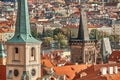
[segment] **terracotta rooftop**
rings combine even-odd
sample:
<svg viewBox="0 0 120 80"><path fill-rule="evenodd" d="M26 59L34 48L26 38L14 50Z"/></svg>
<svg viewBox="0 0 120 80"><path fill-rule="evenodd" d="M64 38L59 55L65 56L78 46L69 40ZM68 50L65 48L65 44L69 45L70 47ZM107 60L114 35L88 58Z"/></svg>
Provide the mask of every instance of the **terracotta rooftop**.
<svg viewBox="0 0 120 80"><path fill-rule="evenodd" d="M83 70L90 66L91 65L71 65L67 66L55 67L53 68L55 73L58 75L66 75L66 80L72 80L75 76L75 74L82 70Z"/></svg>
<svg viewBox="0 0 120 80"><path fill-rule="evenodd" d="M108 61L117 62L119 61L120 57L120 51L113 51L111 55L109 57Z"/></svg>
<svg viewBox="0 0 120 80"><path fill-rule="evenodd" d="M54 67L54 66L49 59L42 59L41 62L41 64L45 66L46 67Z"/></svg>
<svg viewBox="0 0 120 80"><path fill-rule="evenodd" d="M80 26L72 25L67 25L63 27L66 28L74 28L78 29L79 27Z"/></svg>
<svg viewBox="0 0 120 80"><path fill-rule="evenodd" d="M49 57L50 59L49 54L45 53L41 55L41 58L44 59L49 59Z"/></svg>
<svg viewBox="0 0 120 80"><path fill-rule="evenodd" d="M64 51L62 50L52 50L54 51L50 51L50 54L55 54L62 53Z"/></svg>
<svg viewBox="0 0 120 80"><path fill-rule="evenodd" d="M10 29L6 28L8 29L2 28L0 29L0 33L12 32L15 32L15 29Z"/></svg>
<svg viewBox="0 0 120 80"><path fill-rule="evenodd" d="M112 18L117 18L117 14L110 13L112 14L108 15Z"/></svg>
<svg viewBox="0 0 120 80"><path fill-rule="evenodd" d="M8 20L10 21L0 21L0 27L3 26L7 26L11 27L14 23L14 21L12 20Z"/></svg>
<svg viewBox="0 0 120 80"><path fill-rule="evenodd" d="M116 74L112 73L114 74L110 74L108 73L104 75L102 75L100 69L104 67L109 68L107 67L112 67L116 66L120 67L120 64L100 64L96 65L93 65L82 71L81 71L77 74L76 75L73 80L80 80L78 79L83 80L89 80L87 79L92 80L119 80L120 76L120 72L118 67L118 73ZM91 75L91 73L92 73L92 74Z"/></svg>

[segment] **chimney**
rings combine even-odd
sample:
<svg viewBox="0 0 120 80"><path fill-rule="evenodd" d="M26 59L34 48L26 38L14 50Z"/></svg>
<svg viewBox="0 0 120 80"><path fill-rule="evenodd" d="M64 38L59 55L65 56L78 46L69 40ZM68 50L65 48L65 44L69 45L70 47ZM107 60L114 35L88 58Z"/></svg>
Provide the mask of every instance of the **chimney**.
<svg viewBox="0 0 120 80"><path fill-rule="evenodd" d="M107 68L106 67L102 67L100 70L102 75L106 75L107 73Z"/></svg>
<svg viewBox="0 0 120 80"><path fill-rule="evenodd" d="M42 52L43 57L45 53L44 54L44 49Z"/></svg>
<svg viewBox="0 0 120 80"><path fill-rule="evenodd" d="M77 61L75 64L76 65L78 65Z"/></svg>
<svg viewBox="0 0 120 80"><path fill-rule="evenodd" d="M113 70L116 75L118 72L118 67L116 66L114 66L114 70Z"/></svg>
<svg viewBox="0 0 120 80"><path fill-rule="evenodd" d="M109 74L113 74L113 67L108 67L108 72Z"/></svg>

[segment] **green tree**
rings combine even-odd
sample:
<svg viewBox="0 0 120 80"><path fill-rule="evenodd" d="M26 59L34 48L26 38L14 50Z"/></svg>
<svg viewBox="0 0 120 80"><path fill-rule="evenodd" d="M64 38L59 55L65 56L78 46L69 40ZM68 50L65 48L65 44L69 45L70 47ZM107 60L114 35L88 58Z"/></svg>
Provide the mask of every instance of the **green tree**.
<svg viewBox="0 0 120 80"><path fill-rule="evenodd" d="M66 40L65 34L64 36L62 33L59 33L53 37L55 37L55 41L56 39L59 43L61 40Z"/></svg>
<svg viewBox="0 0 120 80"><path fill-rule="evenodd" d="M111 42L119 42L119 35L110 35L109 37Z"/></svg>
<svg viewBox="0 0 120 80"><path fill-rule="evenodd" d="M59 34L55 35L55 39L58 43L59 44L58 47L62 47L60 48L65 47L67 46L67 41L66 36L61 33L57 33Z"/></svg>
<svg viewBox="0 0 120 80"><path fill-rule="evenodd" d="M51 30L49 29L45 31L44 36L47 37L53 37L53 30Z"/></svg>
<svg viewBox="0 0 120 80"><path fill-rule="evenodd" d="M71 30L67 28L61 28L61 33L66 36L66 37L68 40L71 36L70 32Z"/></svg>
<svg viewBox="0 0 120 80"><path fill-rule="evenodd" d="M53 35L58 35L56 34L61 33L61 29L59 28L57 28L53 30Z"/></svg>
<svg viewBox="0 0 120 80"><path fill-rule="evenodd" d="M67 40L61 40L60 43L60 47L62 48L66 48L68 45Z"/></svg>
<svg viewBox="0 0 120 80"><path fill-rule="evenodd" d="M53 42L53 38L51 37L45 37L43 40L42 46L47 48L51 48L50 47Z"/></svg>
<svg viewBox="0 0 120 80"><path fill-rule="evenodd" d="M34 38L38 38L38 35L36 31L35 30L31 30L31 33Z"/></svg>
<svg viewBox="0 0 120 80"><path fill-rule="evenodd" d="M107 32L99 31L95 29L93 29L91 30L89 35L91 39L93 39L97 38L98 40L102 40L103 37L109 37L109 34Z"/></svg>
<svg viewBox="0 0 120 80"><path fill-rule="evenodd" d="M95 29L92 29L89 35L91 39L95 39L96 38L96 34L99 32ZM98 35L97 34L97 36L98 36Z"/></svg>

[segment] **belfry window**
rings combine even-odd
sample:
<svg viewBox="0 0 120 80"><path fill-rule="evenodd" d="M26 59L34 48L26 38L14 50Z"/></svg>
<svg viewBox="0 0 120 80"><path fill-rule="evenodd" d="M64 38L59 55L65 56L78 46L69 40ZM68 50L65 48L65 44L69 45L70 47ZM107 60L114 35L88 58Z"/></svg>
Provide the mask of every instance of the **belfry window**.
<svg viewBox="0 0 120 80"><path fill-rule="evenodd" d="M19 53L20 51L18 47L15 47L14 50L13 56L13 60L18 60L16 61L20 60L20 54Z"/></svg>
<svg viewBox="0 0 120 80"><path fill-rule="evenodd" d="M17 47L15 49L15 53L19 53L19 51Z"/></svg>
<svg viewBox="0 0 120 80"><path fill-rule="evenodd" d="M34 57L35 53L35 48L32 48L31 51L31 57Z"/></svg>
<svg viewBox="0 0 120 80"><path fill-rule="evenodd" d="M36 52L34 47L32 47L31 50L31 54L30 54L32 62L34 59L35 61L36 56Z"/></svg>

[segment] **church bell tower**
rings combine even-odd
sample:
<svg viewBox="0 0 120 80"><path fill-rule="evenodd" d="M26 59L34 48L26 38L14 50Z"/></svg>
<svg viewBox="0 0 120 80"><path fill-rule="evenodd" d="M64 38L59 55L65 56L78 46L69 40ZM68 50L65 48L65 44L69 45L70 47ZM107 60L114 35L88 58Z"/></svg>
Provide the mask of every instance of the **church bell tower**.
<svg viewBox="0 0 120 80"><path fill-rule="evenodd" d="M78 32L78 37L74 39L70 39L69 44L70 44L71 54L71 62L75 63L84 64L92 64L96 63L96 56L97 58L96 54L97 56L96 49L96 39L92 40L89 38L89 36L87 24L87 18L86 14L85 9L81 9L80 22L80 24Z"/></svg>
<svg viewBox="0 0 120 80"><path fill-rule="evenodd" d="M16 28L14 37L6 42L7 50L7 59L6 70L7 68L6 76L7 74L6 79L9 80L36 80L42 76L39 75L41 75L40 71L41 72L40 68L41 70L40 63L40 54L41 42L37 40L31 35L30 26L29 18L28 5L27 0L18 0L18 9L17 13L16 26L15 26Z"/></svg>

